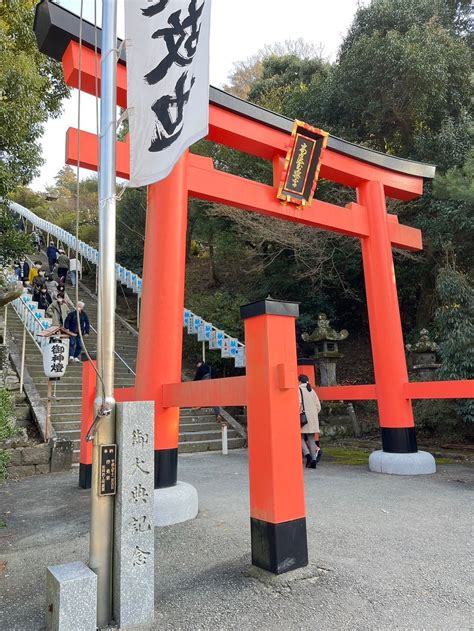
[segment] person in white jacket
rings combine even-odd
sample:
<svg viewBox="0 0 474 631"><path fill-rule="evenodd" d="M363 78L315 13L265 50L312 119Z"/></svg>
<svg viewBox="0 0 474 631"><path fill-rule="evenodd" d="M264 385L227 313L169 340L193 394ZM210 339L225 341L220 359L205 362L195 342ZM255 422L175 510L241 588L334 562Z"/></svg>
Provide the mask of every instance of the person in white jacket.
<svg viewBox="0 0 474 631"><path fill-rule="evenodd" d="M76 258L71 258L69 262L69 271L71 284L74 288L79 279L80 279L82 270L80 261Z"/></svg>
<svg viewBox="0 0 474 631"><path fill-rule="evenodd" d="M306 459L306 468L316 468L320 448L316 443L314 434L320 434L319 421L319 413L321 410L321 405L318 397L315 391L309 382L309 378L305 375L299 375L299 385L298 392L300 404L300 419L303 412L307 422L301 426L301 441L303 453Z"/></svg>

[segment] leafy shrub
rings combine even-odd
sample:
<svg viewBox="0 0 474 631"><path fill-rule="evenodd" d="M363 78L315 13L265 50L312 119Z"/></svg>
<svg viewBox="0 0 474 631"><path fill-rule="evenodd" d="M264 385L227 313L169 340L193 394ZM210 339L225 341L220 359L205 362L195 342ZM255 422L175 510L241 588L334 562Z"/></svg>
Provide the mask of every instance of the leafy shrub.
<svg viewBox="0 0 474 631"><path fill-rule="evenodd" d="M467 276L450 265L446 265L438 274L436 288L440 304L435 314L434 323L438 335L442 365L437 375L439 380L465 380L474 378L474 289ZM460 400L457 405L460 416L467 422L474 422L474 399Z"/></svg>
<svg viewBox="0 0 474 631"><path fill-rule="evenodd" d="M15 420L15 412L14 399L12 393L5 388L1 388L0 391L0 442L10 437L14 434ZM9 460L9 456L5 450L0 449L0 480L4 480L6 476L6 467Z"/></svg>
<svg viewBox="0 0 474 631"><path fill-rule="evenodd" d="M427 438L435 437L453 440L464 440L465 434L466 426L459 414L459 410L455 400L423 400L414 402L413 407L417 431L420 436Z"/></svg>

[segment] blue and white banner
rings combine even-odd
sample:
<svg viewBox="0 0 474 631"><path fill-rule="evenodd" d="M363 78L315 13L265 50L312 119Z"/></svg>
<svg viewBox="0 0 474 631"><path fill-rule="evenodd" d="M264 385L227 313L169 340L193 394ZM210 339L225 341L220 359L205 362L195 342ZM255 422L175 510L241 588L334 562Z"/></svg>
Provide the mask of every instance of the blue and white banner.
<svg viewBox="0 0 474 631"><path fill-rule="evenodd" d="M126 0L125 5L125 29L128 87L127 101L130 132L130 186L137 187L151 184L167 177L185 149L208 134L209 86L209 47L211 0Z"/></svg>

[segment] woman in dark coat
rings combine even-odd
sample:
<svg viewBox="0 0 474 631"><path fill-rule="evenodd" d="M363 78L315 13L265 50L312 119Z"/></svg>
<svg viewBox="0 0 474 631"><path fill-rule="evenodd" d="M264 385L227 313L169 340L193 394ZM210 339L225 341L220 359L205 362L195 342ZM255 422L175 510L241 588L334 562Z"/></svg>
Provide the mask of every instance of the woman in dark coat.
<svg viewBox="0 0 474 631"><path fill-rule="evenodd" d="M38 308L43 310L46 311L52 303L52 299L45 285L41 287L40 292L38 298Z"/></svg>

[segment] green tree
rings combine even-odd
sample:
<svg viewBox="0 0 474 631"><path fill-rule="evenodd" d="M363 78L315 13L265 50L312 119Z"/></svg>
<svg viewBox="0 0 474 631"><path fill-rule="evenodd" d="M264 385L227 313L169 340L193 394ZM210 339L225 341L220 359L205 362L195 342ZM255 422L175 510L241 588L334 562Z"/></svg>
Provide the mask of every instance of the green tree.
<svg viewBox="0 0 474 631"><path fill-rule="evenodd" d="M439 337L440 353L442 360L442 365L438 373L438 379L474 379L474 288L466 275L456 270L453 265L447 265L438 274L436 288L439 301L439 306L435 314L434 323ZM466 401L458 401L459 413L466 422L474 422L474 398Z"/></svg>
<svg viewBox="0 0 474 631"><path fill-rule="evenodd" d="M471 5L471 0L410 0L374 0L366 6L359 6L353 22L340 48L340 54L341 60L354 43L364 35L369 36L378 31L383 36L392 31L406 33L415 25L423 27L429 23L437 22L452 33L459 36L468 38L472 28Z"/></svg>
<svg viewBox="0 0 474 631"><path fill-rule="evenodd" d="M469 47L464 40L433 19L425 24L415 24L405 31L395 30L364 32L356 38L352 38L350 47L346 47L329 79L322 88L320 100L314 103L314 118L320 118L340 134L384 152L420 159L424 158L417 149L417 139L438 134L449 118L458 120L470 106L471 92L469 81L471 58ZM375 10L382 0L375 0L369 8ZM412 7L418 4L411 0Z"/></svg>
<svg viewBox="0 0 474 631"><path fill-rule="evenodd" d="M57 117L61 111L61 102L69 93L62 79L62 70L60 65L38 51L33 31L34 8L36 4L36 0L4 0L0 7L0 196L4 196L20 185L26 184L37 174L42 162L40 140L47 117Z"/></svg>
<svg viewBox="0 0 474 631"><path fill-rule="evenodd" d="M117 259L124 266L141 275L143 267L144 235L145 234L146 212L147 199L146 188L127 188L117 206Z"/></svg>
<svg viewBox="0 0 474 631"><path fill-rule="evenodd" d="M253 101L266 108L295 118L297 113L295 109L308 97L309 90L318 86L328 72L328 64L318 58L301 58L294 54L287 54L283 56L273 55L264 59L262 63L261 77L253 84L249 92L249 100Z"/></svg>
<svg viewBox="0 0 474 631"><path fill-rule="evenodd" d="M21 255L25 255L33 252L33 244L30 236L19 230L19 218L11 213L4 205L0 204L0 254L7 261L12 261Z"/></svg>
<svg viewBox="0 0 474 631"><path fill-rule="evenodd" d="M268 79L271 75L264 69L264 62L272 58L277 60L283 57L288 57L301 60L313 60L317 59L322 61L322 54L320 49L300 38L295 40L288 39L283 42L276 42L270 45L266 45L256 54L243 61L235 62L229 77L229 84L224 86L225 91L246 100L253 100L249 93L258 85L261 80L265 81L264 73ZM289 82L295 84L295 76L289 76Z"/></svg>
<svg viewBox="0 0 474 631"><path fill-rule="evenodd" d="M45 195L37 192L25 186L20 186L8 196L13 201L21 205L30 210L45 220L48 213L49 204L45 197Z"/></svg>
<svg viewBox="0 0 474 631"><path fill-rule="evenodd" d="M438 199L446 199L463 201L469 203L471 213L474 205L474 148L471 148L465 162L462 166L451 169L444 175L437 177L434 183L434 193Z"/></svg>

